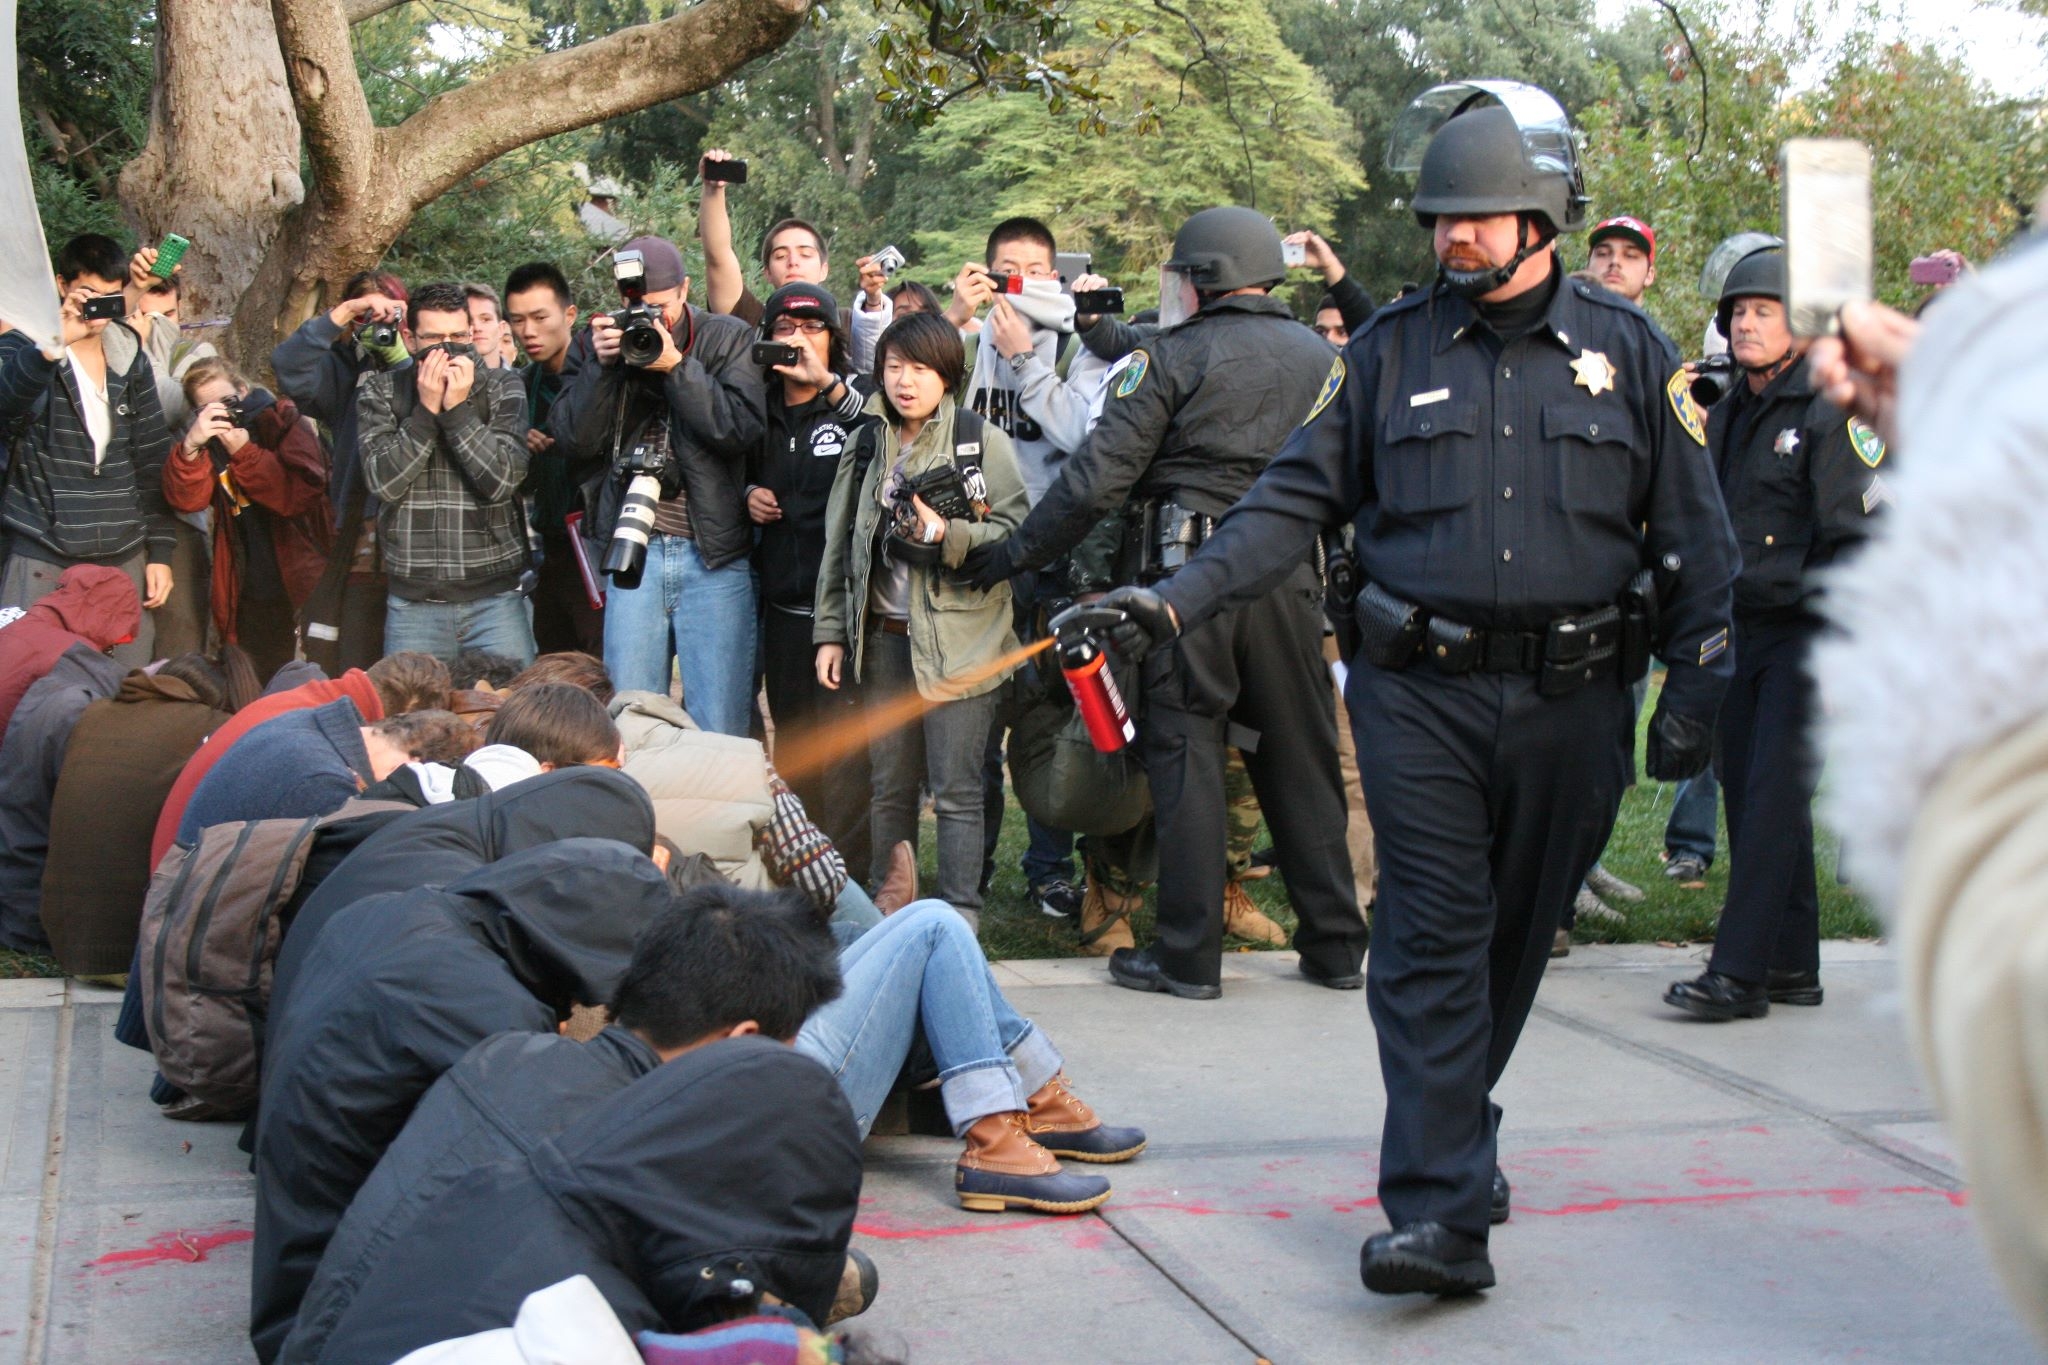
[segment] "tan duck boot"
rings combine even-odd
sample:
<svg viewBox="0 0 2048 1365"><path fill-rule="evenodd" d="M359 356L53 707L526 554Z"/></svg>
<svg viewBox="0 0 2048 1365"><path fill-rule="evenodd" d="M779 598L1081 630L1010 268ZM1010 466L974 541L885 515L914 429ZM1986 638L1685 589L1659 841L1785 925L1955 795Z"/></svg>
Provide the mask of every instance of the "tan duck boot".
<svg viewBox="0 0 2048 1365"><path fill-rule="evenodd" d="M1053 1155L1092 1163L1117 1163L1129 1160L1144 1150L1148 1139L1140 1128L1106 1126L1092 1109L1071 1090L1061 1072L1028 1099L1026 1131L1033 1140Z"/></svg>
<svg viewBox="0 0 2048 1365"><path fill-rule="evenodd" d="M1287 931L1264 913L1251 901L1240 881L1226 881L1223 898L1224 933L1254 942L1283 948L1290 941Z"/></svg>
<svg viewBox="0 0 2048 1365"><path fill-rule="evenodd" d="M962 1206L971 1211L997 1212L1014 1209L1060 1214L1082 1213L1099 1206L1111 1195L1110 1183L1102 1177L1065 1172L1051 1153L1030 1138L1027 1129L1027 1115L1021 1110L982 1117L965 1134L966 1147L956 1167L956 1194Z"/></svg>
<svg viewBox="0 0 2048 1365"><path fill-rule="evenodd" d="M918 870L914 845L908 841L900 841L890 852L888 873L876 889L873 899L878 911L885 916L889 915L918 899Z"/></svg>
<svg viewBox="0 0 2048 1365"><path fill-rule="evenodd" d="M1091 867L1088 872L1079 925L1079 950L1084 955L1106 957L1119 948L1136 948L1128 916L1142 904L1142 895L1125 895L1111 890Z"/></svg>

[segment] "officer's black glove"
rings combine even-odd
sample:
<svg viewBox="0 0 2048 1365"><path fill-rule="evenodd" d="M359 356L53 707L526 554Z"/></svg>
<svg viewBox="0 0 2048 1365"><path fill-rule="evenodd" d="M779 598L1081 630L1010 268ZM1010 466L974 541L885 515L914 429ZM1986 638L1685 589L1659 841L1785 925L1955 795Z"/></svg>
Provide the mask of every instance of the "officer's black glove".
<svg viewBox="0 0 2048 1365"><path fill-rule="evenodd" d="M1005 540L979 545L968 550L955 574L956 579L963 584L985 591L990 589L1014 576L1018 571L1014 562L1014 551L1011 541Z"/></svg>
<svg viewBox="0 0 2048 1365"><path fill-rule="evenodd" d="M1128 586L1116 588L1099 599L1097 605L1121 611L1125 619L1110 630L1110 640L1119 657L1135 664L1154 648L1172 641L1180 632L1179 624L1167 602L1157 592L1141 587Z"/></svg>
<svg viewBox="0 0 2048 1365"><path fill-rule="evenodd" d="M1696 777L1707 768L1711 760L1713 728L1711 724L1669 709L1661 695L1648 727L1645 768L1648 778L1659 781L1680 781Z"/></svg>

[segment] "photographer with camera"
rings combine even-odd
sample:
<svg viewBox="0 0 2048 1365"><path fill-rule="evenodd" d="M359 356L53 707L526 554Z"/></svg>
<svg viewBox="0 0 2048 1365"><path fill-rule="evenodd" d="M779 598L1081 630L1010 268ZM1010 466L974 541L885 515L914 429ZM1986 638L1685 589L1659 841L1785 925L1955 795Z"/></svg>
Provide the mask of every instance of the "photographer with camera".
<svg viewBox="0 0 2048 1365"><path fill-rule="evenodd" d="M134 584L145 609L161 608L172 592L175 522L162 496L162 464L170 445L149 360L135 331L119 320L126 314L127 255L105 235L82 234L69 240L53 261L61 308L63 351L49 356L18 330L0 337L0 426L10 428L8 477L0 501L0 531L11 538L0 574L0 608L28 608L55 589L65 569L85 563L119 568ZM112 650L115 661L133 667L152 661L153 624L146 610L134 639Z"/></svg>
<svg viewBox="0 0 2048 1365"><path fill-rule="evenodd" d="M196 361L183 378L183 399L195 416L165 464L162 489L172 509L184 515L212 510L211 616L223 640L249 652L258 676L266 679L295 656L295 610L304 603L323 572L333 533L327 495L328 457L316 431L291 401L251 387L229 362L213 356Z"/></svg>
<svg viewBox="0 0 2048 1365"><path fill-rule="evenodd" d="M828 691L859 684L871 709L891 709L907 697L922 698L921 713L872 737L872 816L873 879L884 879L891 850L916 838L921 785L932 792L937 823L939 897L975 923L982 903L983 755L1005 670L998 665L1015 646L1009 584L975 587L957 573L971 549L1003 539L1023 520L1028 507L1009 439L999 427L954 404L965 363L956 328L942 317L920 313L894 323L877 344L880 391L867 407L884 421L858 433L850 454L840 459L827 511L825 548L814 607L817 679Z"/></svg>
<svg viewBox="0 0 2048 1365"><path fill-rule="evenodd" d="M1313 269L1323 277L1326 292L1317 301L1310 328L1339 351L1347 344L1352 333L1362 328L1376 309L1371 296L1348 270L1327 241L1311 230L1300 230L1283 237L1283 249L1300 252L1300 268Z"/></svg>
<svg viewBox="0 0 2048 1365"><path fill-rule="evenodd" d="M792 282L770 295L757 354L767 363L766 436L750 466L746 495L749 517L759 528L754 560L763 599L761 657L778 758L790 771L790 785L858 876L870 866L869 758L862 745L841 761L820 764L804 757L812 738L848 724L861 702L851 689L827 690L815 673L814 603L825 548L827 507L843 454L855 444L855 434L880 420L862 413L873 386L846 374L848 340L836 301L821 285Z"/></svg>
<svg viewBox="0 0 2048 1365"><path fill-rule="evenodd" d="M745 323L692 307L687 301L688 277L680 251L666 239L645 235L622 245L613 265L626 306L595 315L589 332L596 363L583 366L556 401L549 425L582 476L591 540L607 547L603 567L611 579L604 624L604 661L618 689L667 693L673 659L680 668L687 711L705 730L744 737L749 731L757 625L752 565L753 529L745 504L745 469L764 436L765 380L750 354L754 333Z"/></svg>
<svg viewBox="0 0 2048 1365"><path fill-rule="evenodd" d="M360 404L363 469L367 487L381 500L376 531L389 578L384 644L389 651L419 651L450 662L463 650L484 650L529 663L535 654L526 608L530 556L520 487L528 466L525 396L516 371L483 367L476 350L466 296L458 284L432 284L418 290L408 304L408 324L420 349L411 367L369 375L362 385Z"/></svg>

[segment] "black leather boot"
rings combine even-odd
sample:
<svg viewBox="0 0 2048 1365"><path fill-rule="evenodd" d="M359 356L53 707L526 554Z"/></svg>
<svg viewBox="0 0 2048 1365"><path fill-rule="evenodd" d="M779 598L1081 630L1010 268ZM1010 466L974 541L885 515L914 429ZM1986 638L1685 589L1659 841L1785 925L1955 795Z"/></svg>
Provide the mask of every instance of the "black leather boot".
<svg viewBox="0 0 2048 1365"><path fill-rule="evenodd" d="M1470 1294L1492 1287L1496 1281L1485 1241L1454 1232L1435 1222L1418 1222L1368 1238L1361 1251L1361 1276L1366 1289L1381 1294L1428 1293L1443 1295Z"/></svg>
<svg viewBox="0 0 2048 1365"><path fill-rule="evenodd" d="M1719 1022L1742 1018L1760 1018L1769 1014L1770 998L1763 983L1746 982L1725 974L1709 970L1693 980L1672 983L1663 996L1666 1003L1702 1019Z"/></svg>

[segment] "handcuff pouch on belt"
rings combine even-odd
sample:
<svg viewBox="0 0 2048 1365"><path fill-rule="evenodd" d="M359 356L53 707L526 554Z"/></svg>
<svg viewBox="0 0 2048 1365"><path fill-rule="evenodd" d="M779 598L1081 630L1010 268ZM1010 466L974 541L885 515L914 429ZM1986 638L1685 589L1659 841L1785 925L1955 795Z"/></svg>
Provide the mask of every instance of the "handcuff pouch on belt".
<svg viewBox="0 0 2048 1365"><path fill-rule="evenodd" d="M1398 599L1375 583L1367 582L1359 591L1353 611L1359 628L1360 647L1368 663L1380 668L1394 670L1404 668L1413 661L1421 649L1429 619L1420 606Z"/></svg>
<svg viewBox="0 0 2048 1365"><path fill-rule="evenodd" d="M1553 621L1544 633L1538 680L1538 695L1555 696L1567 695L1616 667L1620 652L1622 612L1619 606L1611 605L1589 613Z"/></svg>
<svg viewBox="0 0 2048 1365"><path fill-rule="evenodd" d="M1169 497L1159 497L1133 506L1138 533L1137 542L1142 556L1137 577L1141 583L1152 583L1169 576L1187 564L1214 529L1213 518L1181 505Z"/></svg>
<svg viewBox="0 0 2048 1365"><path fill-rule="evenodd" d="M1358 594L1354 612L1366 661L1377 668L1396 670L1409 666L1420 654L1437 672L1454 676L1476 671L1535 674L1540 696L1562 696L1618 669L1623 660L1625 605L1612 605L1576 616L1559 618L1542 631L1487 630L1428 614L1419 605L1403 601L1368 581Z"/></svg>

